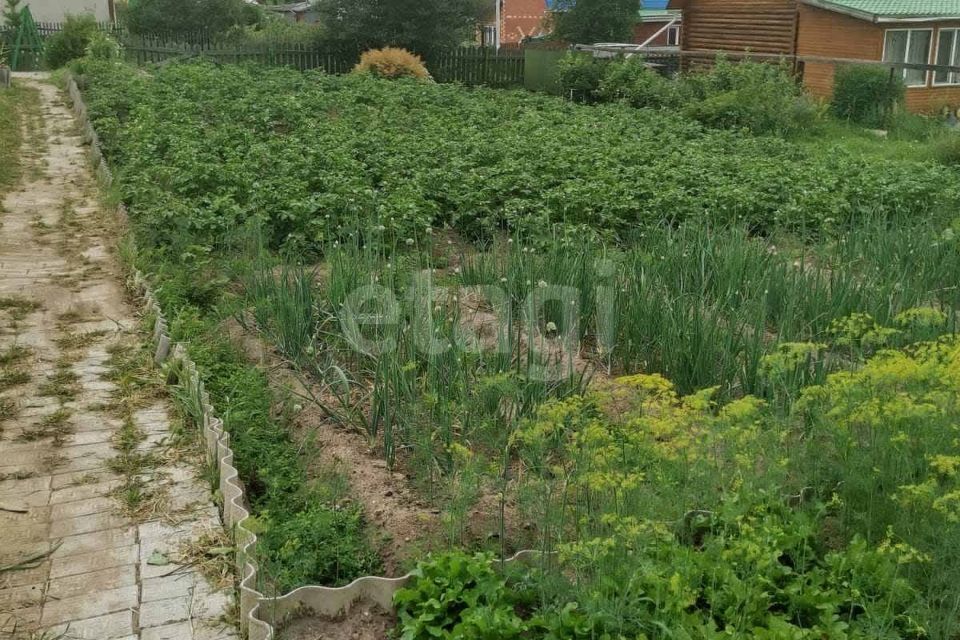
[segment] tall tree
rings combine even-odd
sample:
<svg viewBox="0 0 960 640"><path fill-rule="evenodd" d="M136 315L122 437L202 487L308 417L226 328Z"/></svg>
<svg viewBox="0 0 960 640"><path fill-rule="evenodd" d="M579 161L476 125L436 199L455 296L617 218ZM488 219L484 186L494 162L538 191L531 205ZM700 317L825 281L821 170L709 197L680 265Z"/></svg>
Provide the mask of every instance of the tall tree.
<svg viewBox="0 0 960 640"><path fill-rule="evenodd" d="M21 12L20 4L21 0L4 0L2 14L4 25L14 29L19 29L21 18L20 12Z"/></svg>
<svg viewBox="0 0 960 640"><path fill-rule="evenodd" d="M640 0L556 0L554 9L554 34L557 38L574 43L587 44L602 42L629 42L633 34L633 27L638 20L638 13L640 9Z"/></svg>
<svg viewBox="0 0 960 640"><path fill-rule="evenodd" d="M215 32L224 30L235 25L251 24L259 19L260 9L241 0L131 0L125 14L127 25L131 32L140 33L163 32L167 31L182 32L198 31L204 29Z"/></svg>
<svg viewBox="0 0 960 640"><path fill-rule="evenodd" d="M494 0L319 0L317 7L321 20L330 40L362 48L388 46L399 46L424 55L435 49L459 45L475 36L478 23L494 10Z"/></svg>

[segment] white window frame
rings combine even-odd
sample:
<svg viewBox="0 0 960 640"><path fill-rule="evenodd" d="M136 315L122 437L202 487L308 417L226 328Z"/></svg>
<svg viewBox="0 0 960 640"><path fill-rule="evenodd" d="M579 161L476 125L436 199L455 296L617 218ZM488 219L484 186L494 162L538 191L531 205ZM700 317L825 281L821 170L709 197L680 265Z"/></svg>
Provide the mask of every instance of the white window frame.
<svg viewBox="0 0 960 640"><path fill-rule="evenodd" d="M950 27L946 28L941 28L937 30L936 46L934 56L934 64L939 60L940 48L940 35L944 32L953 32L953 37L951 50L949 59L951 64L955 58L960 42L960 27ZM947 72L948 82L937 82L936 77L936 72L932 73L932 84L937 87L952 86L960 86L960 71L955 74ZM952 83L949 79L952 75L956 75L956 81Z"/></svg>
<svg viewBox="0 0 960 640"><path fill-rule="evenodd" d="M909 55L912 34L915 32L928 32L930 35L930 43L925 64L930 64L930 54L935 48L933 41L935 32L933 28L919 28L915 29L907 28L900 28L896 29L885 29L884 34L882 60L886 62L887 52L887 34L895 32L908 32L905 54ZM927 70L924 74L924 80L922 84L907 84L907 88L923 88L929 86L931 73ZM900 70L902 78L906 81L906 78L908 69L904 68Z"/></svg>
<svg viewBox="0 0 960 640"><path fill-rule="evenodd" d="M680 46L680 32L681 26L670 26L667 31L667 46Z"/></svg>

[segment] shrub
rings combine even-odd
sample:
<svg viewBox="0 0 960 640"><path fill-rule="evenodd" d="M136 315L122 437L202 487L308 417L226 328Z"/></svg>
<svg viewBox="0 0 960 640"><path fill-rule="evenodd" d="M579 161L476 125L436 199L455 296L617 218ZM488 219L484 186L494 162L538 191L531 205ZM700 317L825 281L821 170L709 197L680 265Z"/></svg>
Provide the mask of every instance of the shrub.
<svg viewBox="0 0 960 640"><path fill-rule="evenodd" d="M960 166L960 134L954 132L950 132L940 138L934 143L933 150L934 157L942 164L950 166Z"/></svg>
<svg viewBox="0 0 960 640"><path fill-rule="evenodd" d="M617 60L606 65L597 93L603 101L624 101L635 107L667 108L679 106L682 102L681 87L677 82L667 79L646 65L641 57Z"/></svg>
<svg viewBox="0 0 960 640"><path fill-rule="evenodd" d="M46 42L45 49L45 62L48 67L54 69L62 67L71 61L84 56L88 46L99 31L95 16L88 14L78 16L67 16L63 29L49 38Z"/></svg>
<svg viewBox="0 0 960 640"><path fill-rule="evenodd" d="M880 128L887 126L889 119L905 96L905 87L902 79L892 78L888 70L881 67L865 66L846 66L838 69L836 73L832 109L837 117L851 120L862 125Z"/></svg>
<svg viewBox="0 0 960 640"><path fill-rule="evenodd" d="M583 54L568 53L558 62L558 79L562 94L578 101L591 102L596 101L604 75L606 63L596 60L591 56Z"/></svg>
<svg viewBox="0 0 960 640"><path fill-rule="evenodd" d="M777 133L782 135L810 127L819 118L815 103L802 93L787 66L745 61L735 64L720 58L710 70L685 76L683 83L692 98L685 110L686 115L714 128L746 129L755 134Z"/></svg>
<svg viewBox="0 0 960 640"><path fill-rule="evenodd" d="M354 69L354 73L368 73L378 77L392 79L406 77L421 79L430 79L430 75L420 57L403 49L390 47L379 49L370 50L362 54L360 61Z"/></svg>
<svg viewBox="0 0 960 640"><path fill-rule="evenodd" d="M107 61L114 61L122 58L123 50L122 46L118 41L107 34L98 31L90 41L86 49L86 56L94 60Z"/></svg>

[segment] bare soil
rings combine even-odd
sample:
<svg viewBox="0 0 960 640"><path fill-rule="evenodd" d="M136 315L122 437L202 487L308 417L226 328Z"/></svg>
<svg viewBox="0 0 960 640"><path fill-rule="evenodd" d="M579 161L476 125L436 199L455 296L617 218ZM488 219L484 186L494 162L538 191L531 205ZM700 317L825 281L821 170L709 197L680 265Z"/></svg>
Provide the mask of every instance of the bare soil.
<svg viewBox="0 0 960 640"><path fill-rule="evenodd" d="M279 632L279 640L383 640L389 637L389 632L396 624L395 616L385 612L375 604L359 603L354 605L348 614L340 618L333 620L314 617L295 620Z"/></svg>

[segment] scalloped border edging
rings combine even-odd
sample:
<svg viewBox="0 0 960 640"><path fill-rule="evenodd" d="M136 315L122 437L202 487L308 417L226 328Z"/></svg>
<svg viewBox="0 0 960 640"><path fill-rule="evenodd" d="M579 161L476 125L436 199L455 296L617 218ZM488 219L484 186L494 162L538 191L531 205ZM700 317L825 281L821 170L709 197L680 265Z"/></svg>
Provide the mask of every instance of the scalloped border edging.
<svg viewBox="0 0 960 640"><path fill-rule="evenodd" d="M181 368L180 382L190 395L192 402L202 409L202 430L209 460L216 461L219 472L219 489L223 499L222 512L223 525L233 532L236 551L235 561L238 578L240 628L249 640L275 640L275 626L306 610L321 616L335 617L349 612L354 603L364 600L374 603L387 611L393 611L393 595L410 581L411 573L395 578L372 576L360 577L344 587L303 586L279 597L268 598L254 588L258 575L255 548L258 536L244 524L251 516L246 506L245 489L234 466L230 435L217 417L197 368L183 344L173 345L168 332L168 323L147 279L140 271L135 269L133 275L134 288L143 298L145 312L154 314L153 340L156 344L155 360L157 364L168 361ZM74 77L67 74L67 91L73 103L73 110L82 127L83 140L90 145L90 154L97 177L109 188L113 183L113 175L105 160L98 136L90 121L87 108ZM530 562L541 555L538 551L524 550L503 562ZM125 226L129 223L126 205L120 202L115 213Z"/></svg>

